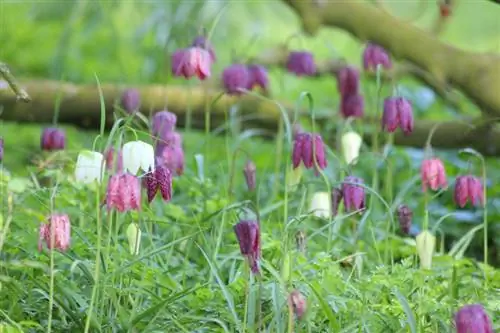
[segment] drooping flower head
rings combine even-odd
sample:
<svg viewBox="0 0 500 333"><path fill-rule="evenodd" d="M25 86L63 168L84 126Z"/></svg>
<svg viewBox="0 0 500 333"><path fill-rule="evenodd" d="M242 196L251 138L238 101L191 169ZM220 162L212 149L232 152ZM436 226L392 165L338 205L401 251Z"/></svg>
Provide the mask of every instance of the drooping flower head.
<svg viewBox="0 0 500 333"><path fill-rule="evenodd" d="M316 72L316 66L313 55L309 52L303 51L293 51L289 53L286 66L289 72L293 73L298 76L313 76Z"/></svg>
<svg viewBox="0 0 500 333"><path fill-rule="evenodd" d="M358 95L359 93L360 77L359 70L352 66L347 66L340 69L337 73L337 84L338 90L342 96L353 95Z"/></svg>
<svg viewBox="0 0 500 333"><path fill-rule="evenodd" d="M328 219L332 216L331 211L332 206L331 201L331 197L330 193L326 192L317 192L313 194L311 199L309 208L309 212L318 217Z"/></svg>
<svg viewBox="0 0 500 333"><path fill-rule="evenodd" d="M250 160L248 160L245 165L244 169L243 170L244 175L248 190L251 191L255 190L256 186L256 165Z"/></svg>
<svg viewBox="0 0 500 333"><path fill-rule="evenodd" d="M345 118L353 117L354 118L362 118L364 115L364 99L362 95L357 94L355 95L349 95L341 96L340 103L340 111L341 115Z"/></svg>
<svg viewBox="0 0 500 333"><path fill-rule="evenodd" d="M342 187L342 191L344 203L347 212L350 212L365 209L365 190L363 186L359 186L364 184L363 179L353 176L347 176L344 180Z"/></svg>
<svg viewBox="0 0 500 333"><path fill-rule="evenodd" d="M397 212L398 219L400 226L402 232L407 235L410 233L410 229L412 224L412 218L413 214L410 208L406 205L403 204L398 207Z"/></svg>
<svg viewBox="0 0 500 333"><path fill-rule="evenodd" d="M118 173L120 174L115 174L110 177L107 188L106 203L108 210L110 210L114 208L120 212L125 212L131 210L140 210L141 192L140 180L134 175L127 173Z"/></svg>
<svg viewBox="0 0 500 333"><path fill-rule="evenodd" d="M76 181L86 184L94 182L101 183L103 177L104 171L105 166L104 157L101 153L87 150L79 152L75 168L75 177Z"/></svg>
<svg viewBox="0 0 500 333"><path fill-rule="evenodd" d="M185 161L184 152L182 145L182 138L179 133L175 132L170 132L163 135L162 140L157 143L155 150L155 157L156 165L162 165L169 169L172 173L178 176L183 175Z"/></svg>
<svg viewBox="0 0 500 333"><path fill-rule="evenodd" d="M248 66L248 70L249 76L248 85L247 89L250 90L254 89L256 87L260 87L262 90L267 91L269 84L269 80L268 73L265 67L260 65L253 64Z"/></svg>
<svg viewBox="0 0 500 333"><path fill-rule="evenodd" d="M337 215L338 211L338 209L343 198L343 194L341 190L337 188L332 188L331 195L332 212L332 216L334 217Z"/></svg>
<svg viewBox="0 0 500 333"><path fill-rule="evenodd" d="M456 329L456 333L494 333L492 323L484 307L480 304L473 304L469 305L465 305L458 310L454 317Z"/></svg>
<svg viewBox="0 0 500 333"><path fill-rule="evenodd" d="M359 156L360 149L362 144L362 137L357 133L353 131L349 131L342 135L341 140L342 146L342 150L347 164L356 163Z"/></svg>
<svg viewBox="0 0 500 333"><path fill-rule="evenodd" d="M110 146L105 152L106 168L111 171L122 172L123 170L123 156L122 149L115 149L114 147Z"/></svg>
<svg viewBox="0 0 500 333"><path fill-rule="evenodd" d="M162 138L162 133L168 133L174 131L177 121L177 115L164 109L164 111L156 112L152 119L152 135L158 137Z"/></svg>
<svg viewBox="0 0 500 333"><path fill-rule="evenodd" d="M234 230L240 247L240 251L243 256L247 257L250 265L251 271L255 274L260 273L259 262L261 256L260 233L260 229L259 225L257 221L249 220L243 220L234 226Z"/></svg>
<svg viewBox="0 0 500 333"><path fill-rule="evenodd" d="M246 65L242 64L234 64L225 68L222 74L222 81L227 94L234 95L239 95L243 94L245 89L249 87L251 80L250 73Z"/></svg>
<svg viewBox="0 0 500 333"><path fill-rule="evenodd" d="M292 159L293 167L296 168L299 166L301 161L302 161L305 167L309 169L315 166L315 161L320 169L325 169L328 163L326 157L324 144L320 134L302 133L295 137L292 155Z"/></svg>
<svg viewBox="0 0 500 333"><path fill-rule="evenodd" d="M129 113L137 112L140 106L140 94L138 90L137 89L129 88L131 89L126 89L123 93L121 97L121 105L124 110L128 113L131 114Z"/></svg>
<svg viewBox="0 0 500 333"><path fill-rule="evenodd" d="M172 74L177 77L182 76L188 79L196 75L201 81L211 76L211 67L212 61L209 52L199 47L189 47L189 48L177 50L172 54L171 65Z"/></svg>
<svg viewBox="0 0 500 333"><path fill-rule="evenodd" d="M409 134L413 131L414 124L412 104L406 99L402 97L389 97L384 100L384 104L382 122L382 128L390 133L394 132L399 126L407 136Z"/></svg>
<svg viewBox="0 0 500 333"><path fill-rule="evenodd" d="M158 191L159 191L164 201L170 201L172 197L172 174L169 169L162 165L157 165L155 170L147 173L144 178L146 180L144 181L147 193L148 201L150 203L152 202Z"/></svg>
<svg viewBox="0 0 500 333"><path fill-rule="evenodd" d="M469 200L473 205L477 206L480 204L484 204L484 198L483 185L480 179L471 175L467 175L465 176L458 176L456 179L454 191L454 200L457 205L462 208L466 205Z"/></svg>
<svg viewBox="0 0 500 333"><path fill-rule="evenodd" d="M388 69L392 68L392 63L389 55L386 50L382 47L373 43L368 43L365 48L363 55L363 66L365 71L376 71L377 65L381 65L383 69Z"/></svg>
<svg viewBox="0 0 500 333"><path fill-rule="evenodd" d="M422 162L421 169L421 178L423 191L426 191L429 186L434 192L440 188L447 188L447 180L444 165L442 161L438 158L432 158L426 159Z"/></svg>
<svg viewBox="0 0 500 333"><path fill-rule="evenodd" d="M143 141L138 140L128 142L123 145L122 153L123 159L123 169L135 175L141 169L145 172L147 172L154 169L155 155L153 146Z"/></svg>
<svg viewBox="0 0 500 333"><path fill-rule="evenodd" d="M306 298L297 290L293 290L290 294L288 300L289 304L292 308L294 312L294 313L299 320L303 317L307 309L307 305Z"/></svg>
<svg viewBox="0 0 500 333"><path fill-rule="evenodd" d="M216 62L216 55L214 49L212 45L206 37L205 35L198 35L193 41L191 45L191 46L196 47L198 47L208 51L210 58L211 62L214 63Z"/></svg>
<svg viewBox="0 0 500 333"><path fill-rule="evenodd" d="M42 251L44 241L48 249L56 249L63 252L69 248L70 244L70 229L71 229L69 217L67 214L52 214L48 219L48 223L43 223L40 225L39 234L38 250Z"/></svg>
<svg viewBox="0 0 500 333"><path fill-rule="evenodd" d="M47 151L64 150L66 145L66 140L65 131L61 129L55 128L45 128L42 133L41 138L41 149Z"/></svg>

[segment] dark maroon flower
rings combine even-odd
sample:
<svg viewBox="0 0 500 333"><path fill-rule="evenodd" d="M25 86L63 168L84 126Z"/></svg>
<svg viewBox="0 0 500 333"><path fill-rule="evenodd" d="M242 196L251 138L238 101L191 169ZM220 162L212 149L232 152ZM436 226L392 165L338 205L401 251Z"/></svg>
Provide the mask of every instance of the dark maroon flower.
<svg viewBox="0 0 500 333"><path fill-rule="evenodd" d="M178 176L182 175L184 170L184 153L181 142L176 140L180 140L180 135L173 135L168 135L175 139L173 141L167 140L162 142L158 142L155 149L156 165L160 166L160 165L164 166L169 169L173 173ZM170 133L178 134L174 132Z"/></svg>
<svg viewBox="0 0 500 333"><path fill-rule="evenodd" d="M121 212L132 210L140 210L141 192L140 180L134 175L127 173L120 173L111 176L108 183L107 189L106 202L108 210L115 208Z"/></svg>
<svg viewBox="0 0 500 333"><path fill-rule="evenodd" d="M161 165L156 167L155 171L149 171L145 176L145 185L147 193L148 198L148 202L151 203L156 195L158 191L159 191L164 201L170 201L172 197L172 174L170 170L164 166Z"/></svg>
<svg viewBox="0 0 500 333"><path fill-rule="evenodd" d="M389 55L386 50L382 47L378 45L372 43L368 43L363 53L363 66L366 71L376 71L377 65L381 65L384 69L388 69L392 68L392 63Z"/></svg>
<svg viewBox="0 0 500 333"><path fill-rule="evenodd" d="M438 158L431 158L423 160L421 167L421 178L423 191L426 191L428 186L434 191L440 188L447 188L447 180L444 166L442 161Z"/></svg>
<svg viewBox="0 0 500 333"><path fill-rule="evenodd" d="M188 79L196 75L201 81L211 76L211 61L210 54L205 50L199 47L189 47L191 48L177 50L172 54L171 65L172 72L174 76L182 76Z"/></svg>
<svg viewBox="0 0 500 333"><path fill-rule="evenodd" d="M301 133L296 136L294 140L294 145L292 155L292 159L293 167L296 168L299 166L301 161L302 161L305 167L309 169L315 166L315 161L320 169L325 169L328 163L327 162L323 140L319 134Z"/></svg>
<svg viewBox="0 0 500 333"><path fill-rule="evenodd" d="M362 95L357 94L355 95L347 95L341 96L340 105L340 111L341 115L345 118L351 117L356 118L360 118L364 116L364 100Z"/></svg>
<svg viewBox="0 0 500 333"><path fill-rule="evenodd" d="M287 68L289 72L293 73L298 76L313 76L316 72L316 66L313 55L309 52L293 51L289 53L287 61Z"/></svg>
<svg viewBox="0 0 500 333"><path fill-rule="evenodd" d="M2 138L0 138L0 162L4 161L3 160L4 152L4 139Z"/></svg>
<svg viewBox="0 0 500 333"><path fill-rule="evenodd" d="M288 301L294 312L296 316L299 320L303 317L307 309L307 307L306 298L297 290L295 290L290 293Z"/></svg>
<svg viewBox="0 0 500 333"><path fill-rule="evenodd" d="M456 179L454 193L454 201L459 207L463 208L469 200L474 205L484 204L484 200L483 185L480 179L471 175L465 176L458 176Z"/></svg>
<svg viewBox="0 0 500 333"><path fill-rule="evenodd" d="M494 333L492 323L487 313L484 308L481 304L472 304L470 305L466 305L460 308L454 316L456 329L456 333Z"/></svg>
<svg viewBox="0 0 500 333"><path fill-rule="evenodd" d="M204 35L198 35L193 41L191 46L198 47L208 51L212 63L216 63L216 56L214 50L214 49L211 44L208 40Z"/></svg>
<svg viewBox="0 0 500 333"><path fill-rule="evenodd" d="M339 206L342 200L343 194L341 190L337 188L333 188L331 192L331 196L332 212L332 216L334 217L337 215Z"/></svg>
<svg viewBox="0 0 500 333"><path fill-rule="evenodd" d="M357 95L359 92L360 75L358 69L352 66L346 66L338 71L337 76L338 89L341 95L342 96L353 95Z"/></svg>
<svg viewBox="0 0 500 333"><path fill-rule="evenodd" d="M251 191L255 190L256 186L256 167L254 163L250 160L248 160L243 170L248 190Z"/></svg>
<svg viewBox="0 0 500 333"><path fill-rule="evenodd" d="M39 233L38 250L42 252L43 245L44 241L49 249L56 249L63 252L69 248L70 244L70 230L71 228L69 216L66 214L52 214L49 218L49 223L42 223L40 226Z"/></svg>
<svg viewBox="0 0 500 333"><path fill-rule="evenodd" d="M258 65L253 64L248 66L248 70L249 76L248 85L247 89L250 90L257 86L258 87L265 91L268 89L269 81L268 74L266 69L264 66Z"/></svg>
<svg viewBox="0 0 500 333"><path fill-rule="evenodd" d="M61 150L65 149L66 141L65 133L62 129L52 128L47 128L43 130L41 137L41 149L49 151Z"/></svg>
<svg viewBox="0 0 500 333"><path fill-rule="evenodd" d="M156 112L152 119L152 135L162 137L162 134L174 131L176 124L177 120L177 116L173 113L166 110Z"/></svg>
<svg viewBox="0 0 500 333"><path fill-rule="evenodd" d="M251 77L248 69L246 65L240 64L234 64L223 70L222 77L223 84L227 93L233 95L241 95L244 91L249 86Z"/></svg>
<svg viewBox="0 0 500 333"><path fill-rule="evenodd" d="M243 256L246 256L249 262L251 269L254 274L260 273L259 262L261 256L260 233L260 228L258 222L250 220L243 220L234 226L234 230L236 234L240 247L240 251Z"/></svg>
<svg viewBox="0 0 500 333"><path fill-rule="evenodd" d="M344 201L344 205L348 213L353 211L365 209L365 191L364 187L355 184L362 184L364 183L362 179L354 176L347 176L344 180L342 187L342 192Z"/></svg>
<svg viewBox="0 0 500 333"><path fill-rule="evenodd" d="M389 97L384 100L384 110L382 120L382 128L391 133L395 131L397 127L400 127L406 135L410 134L413 130L414 124L413 115L413 111L411 103L406 99L402 97Z"/></svg>
<svg viewBox="0 0 500 333"><path fill-rule="evenodd" d="M409 234L412 223L412 218L413 214L409 207L403 204L398 207L397 212L398 220L400 225L401 231L405 234Z"/></svg>
<svg viewBox="0 0 500 333"><path fill-rule="evenodd" d="M137 112L140 106L140 94L138 90L132 88L124 91L121 98L121 105L126 112L129 113Z"/></svg>

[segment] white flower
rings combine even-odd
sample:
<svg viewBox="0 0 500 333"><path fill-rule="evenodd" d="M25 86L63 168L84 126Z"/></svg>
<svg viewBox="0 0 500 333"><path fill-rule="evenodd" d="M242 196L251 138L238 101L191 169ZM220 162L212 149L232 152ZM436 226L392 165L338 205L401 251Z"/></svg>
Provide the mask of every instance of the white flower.
<svg viewBox="0 0 500 333"><path fill-rule="evenodd" d="M145 172L153 171L155 159L153 146L145 142L139 140L135 141L127 142L123 147L123 165L124 171L128 171L133 174L137 174L138 170L141 169Z"/></svg>
<svg viewBox="0 0 500 333"><path fill-rule="evenodd" d="M420 260L420 267L424 269L431 269L432 264L432 260L435 248L436 239L435 236L428 231L424 229L416 238L416 242L417 252L419 256Z"/></svg>
<svg viewBox="0 0 500 333"><path fill-rule="evenodd" d="M309 212L314 214L316 216L322 218L331 218L331 201L330 194L326 192L315 192L311 200Z"/></svg>
<svg viewBox="0 0 500 333"><path fill-rule="evenodd" d="M76 164L75 169L75 177L78 182L85 183L87 184L96 181L99 183L102 181L104 170L104 158L101 153L87 150L83 150L78 155Z"/></svg>
<svg viewBox="0 0 500 333"><path fill-rule="evenodd" d="M362 137L354 131L350 131L342 135L341 141L343 153L347 164L352 164L350 163L356 164L359 156L359 152L362 144Z"/></svg>

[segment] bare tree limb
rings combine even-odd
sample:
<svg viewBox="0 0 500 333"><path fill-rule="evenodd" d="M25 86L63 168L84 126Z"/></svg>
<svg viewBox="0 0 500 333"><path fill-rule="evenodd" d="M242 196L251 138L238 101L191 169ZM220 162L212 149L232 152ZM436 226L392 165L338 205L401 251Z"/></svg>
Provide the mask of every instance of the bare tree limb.
<svg viewBox="0 0 500 333"><path fill-rule="evenodd" d="M19 86L15 78L10 71L8 67L5 63L1 62L0 63L0 77L3 77L7 82L9 86L16 95L18 99L23 101L24 102L29 102L31 101L30 97L26 91L20 87Z"/></svg>

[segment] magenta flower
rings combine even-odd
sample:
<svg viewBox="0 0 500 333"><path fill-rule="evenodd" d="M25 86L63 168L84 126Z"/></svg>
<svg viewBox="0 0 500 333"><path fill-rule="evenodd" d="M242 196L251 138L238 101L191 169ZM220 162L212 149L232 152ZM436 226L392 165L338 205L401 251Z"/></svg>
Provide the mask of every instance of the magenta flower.
<svg viewBox="0 0 500 333"><path fill-rule="evenodd" d="M289 304L292 308L294 312L294 313L299 320L303 317L307 309L307 305L306 298L297 290L295 290L290 293L288 300Z"/></svg>
<svg viewBox="0 0 500 333"><path fill-rule="evenodd" d="M0 138L0 162L4 161L3 160L4 152L4 139L2 138Z"/></svg>
<svg viewBox="0 0 500 333"><path fill-rule="evenodd" d="M172 174L170 170L164 166L161 165L156 167L156 169L147 173L144 178L144 181L147 193L148 201L150 203L152 202L158 191L159 191L164 201L170 201L172 197Z"/></svg>
<svg viewBox="0 0 500 333"><path fill-rule="evenodd" d="M246 163L243 171L248 190L251 191L255 190L256 186L256 167L254 163L250 160L249 159Z"/></svg>
<svg viewBox="0 0 500 333"><path fill-rule="evenodd" d="M106 162L106 167L108 170L121 173L123 170L123 157L122 150L120 149L119 148L117 152L114 147L110 147L105 151L104 155Z"/></svg>
<svg viewBox="0 0 500 333"><path fill-rule="evenodd" d="M354 118L362 118L364 115L364 100L362 95L355 94L357 95L347 95L341 96L340 105L340 111L341 115L345 118L353 117Z"/></svg>
<svg viewBox="0 0 500 333"><path fill-rule="evenodd" d="M140 210L141 192L140 180L134 175L127 173L120 173L111 176L108 183L106 199L106 204L109 211L114 208L121 212L125 212L131 210Z"/></svg>
<svg viewBox="0 0 500 333"><path fill-rule="evenodd" d="M389 97L384 100L384 110L382 120L382 128L391 133L395 131L397 127L400 127L406 135L410 134L413 130L414 124L412 104L406 99L402 97Z"/></svg>
<svg viewBox="0 0 500 333"><path fill-rule="evenodd" d="M332 212L332 216L334 217L337 215L339 207L343 197L343 194L341 190L337 188L333 188L331 192L331 196Z"/></svg>
<svg viewBox="0 0 500 333"><path fill-rule="evenodd" d="M494 333L492 323L487 313L484 308L481 304L473 304L469 305L466 305L460 308L457 312L454 317L456 329L456 333Z"/></svg>
<svg viewBox="0 0 500 333"><path fill-rule="evenodd" d="M44 241L48 249L56 249L63 252L69 248L70 244L70 231L71 227L69 218L67 214L52 214L48 219L50 223L42 223L40 226L39 233L38 250L42 251Z"/></svg>
<svg viewBox="0 0 500 333"><path fill-rule="evenodd" d="M156 146L155 152L156 158L156 165L162 165L172 171L175 175L179 176L183 174L185 161L183 149L181 145L173 144L169 142L164 143L160 141Z"/></svg>
<svg viewBox="0 0 500 333"><path fill-rule="evenodd" d="M174 76L182 76L188 79L196 75L201 81L211 76L211 61L210 54L205 50L199 47L189 47L191 48L177 50L172 54L171 65L172 72Z"/></svg>
<svg viewBox="0 0 500 333"><path fill-rule="evenodd" d="M43 150L50 151L61 150L65 149L66 143L66 138L64 130L56 128L47 128L43 130L41 137L41 149Z"/></svg>
<svg viewBox="0 0 500 333"><path fill-rule="evenodd" d="M289 53L286 66L289 72L293 73L298 76L313 76L316 72L316 66L313 55L309 52L293 51Z"/></svg>
<svg viewBox="0 0 500 333"><path fill-rule="evenodd" d="M447 182L445 170L444 166L441 160L437 158L431 158L423 161L421 168L421 175L422 185L423 191L426 191L428 186L434 191L440 188L447 188Z"/></svg>
<svg viewBox="0 0 500 333"><path fill-rule="evenodd" d="M222 74L222 81L225 89L228 94L233 95L240 95L249 87L251 78L250 73L246 65L240 64L234 64L226 68L225 68Z"/></svg>
<svg viewBox="0 0 500 333"><path fill-rule="evenodd" d="M293 167L297 168L302 160L304 166L308 169L312 168L315 164L315 160L320 169L325 169L328 163L326 157L324 144L320 134L302 133L295 136L292 155L292 159Z"/></svg>
<svg viewBox="0 0 500 333"><path fill-rule="evenodd" d="M397 212L398 220L400 225L401 231L405 234L409 234L412 223L412 218L413 214L410 208L406 205L403 204L398 207Z"/></svg>
<svg viewBox="0 0 500 333"><path fill-rule="evenodd" d="M260 228L258 222L250 220L243 220L234 226L234 231L235 231L240 248L240 251L242 255L247 257L251 268L251 271L255 274L260 273L259 262L261 256L260 233Z"/></svg>
<svg viewBox="0 0 500 333"><path fill-rule="evenodd" d="M216 55L214 49L211 44L208 40L204 35L198 35L193 41L191 45L192 46L201 48L209 52L211 62L214 63L216 62Z"/></svg>
<svg viewBox="0 0 500 333"><path fill-rule="evenodd" d="M454 191L454 201L459 207L463 208L469 200L474 205L484 204L484 200L483 185L480 179L471 175L465 176L458 176L456 179Z"/></svg>
<svg viewBox="0 0 500 333"><path fill-rule="evenodd" d="M358 95L359 93L360 77L359 70L352 66L346 66L338 71L337 76L338 89L341 95L341 96L354 95Z"/></svg>
<svg viewBox="0 0 500 333"><path fill-rule="evenodd" d="M344 201L344 205L347 212L350 212L365 209L365 188L356 184L362 185L364 183L362 179L357 177L352 176L348 176L344 179L344 183L342 185L342 192Z"/></svg>
<svg viewBox="0 0 500 333"><path fill-rule="evenodd" d="M121 105L126 112L130 114L130 113L137 112L140 106L140 94L138 90L136 89L131 88L124 91L121 97Z"/></svg>
<svg viewBox="0 0 500 333"><path fill-rule="evenodd" d="M372 43L368 43L365 48L363 55L363 66L366 71L376 71L377 65L381 65L384 69L388 69L392 68L392 63L389 55L386 50L382 47L378 45Z"/></svg>
<svg viewBox="0 0 500 333"><path fill-rule="evenodd" d="M249 65L248 68L249 78L247 90L251 90L256 86L261 88L262 90L267 91L269 83L268 73L265 67L264 67L260 65L254 65Z"/></svg>
<svg viewBox="0 0 500 333"><path fill-rule="evenodd" d="M161 138L163 133L168 133L174 131L177 121L177 117L174 113L164 110L165 111L160 111L155 114L152 119L152 135L157 136Z"/></svg>

